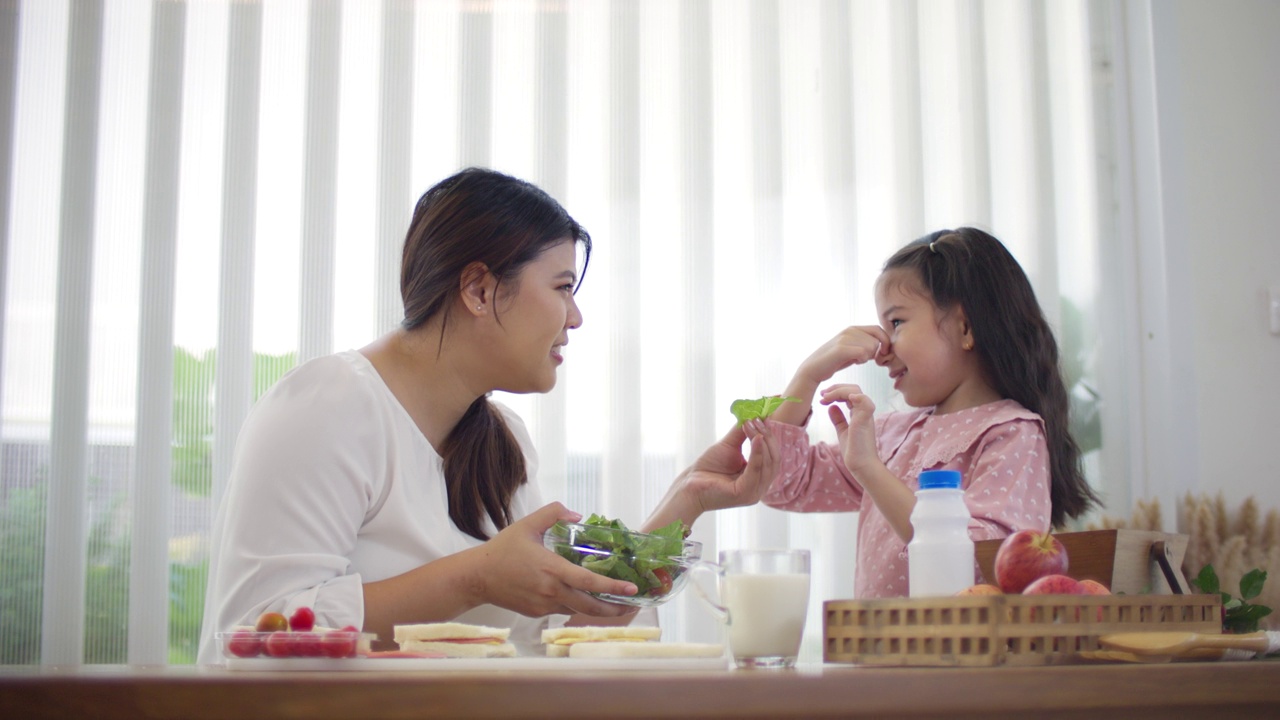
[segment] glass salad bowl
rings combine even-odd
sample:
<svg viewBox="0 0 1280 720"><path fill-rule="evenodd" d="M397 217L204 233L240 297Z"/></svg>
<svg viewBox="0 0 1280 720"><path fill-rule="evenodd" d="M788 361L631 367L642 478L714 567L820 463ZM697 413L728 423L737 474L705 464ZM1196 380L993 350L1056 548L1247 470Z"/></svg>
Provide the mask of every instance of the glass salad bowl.
<svg viewBox="0 0 1280 720"><path fill-rule="evenodd" d="M678 522L652 533L643 533L629 530L619 521L593 515L582 523L559 522L544 533L544 545L569 561L610 578L632 582L638 588L634 596L591 593L604 601L639 607L653 607L666 602L685 586L688 571L701 559L701 543L684 539L684 525Z"/></svg>

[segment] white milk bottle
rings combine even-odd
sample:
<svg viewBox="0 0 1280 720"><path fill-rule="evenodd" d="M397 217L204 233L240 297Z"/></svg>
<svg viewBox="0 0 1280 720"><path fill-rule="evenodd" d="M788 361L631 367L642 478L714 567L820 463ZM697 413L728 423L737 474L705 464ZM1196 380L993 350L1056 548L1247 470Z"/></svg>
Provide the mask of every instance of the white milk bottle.
<svg viewBox="0 0 1280 720"><path fill-rule="evenodd" d="M914 534L908 545L909 579L909 596L916 597L951 595L975 583L974 544L968 533L970 515L964 501L960 472L953 470L929 470L920 472L915 506L910 516Z"/></svg>

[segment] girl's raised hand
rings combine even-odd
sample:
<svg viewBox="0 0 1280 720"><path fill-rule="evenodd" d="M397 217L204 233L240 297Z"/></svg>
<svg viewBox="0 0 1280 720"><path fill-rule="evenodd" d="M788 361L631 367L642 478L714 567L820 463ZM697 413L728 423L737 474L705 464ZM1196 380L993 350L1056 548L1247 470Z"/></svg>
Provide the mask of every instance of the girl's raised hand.
<svg viewBox="0 0 1280 720"><path fill-rule="evenodd" d="M776 421L794 425L801 425L805 423L811 410L812 399L820 384L828 380L837 372L852 365L859 364L885 357L889 354L891 341L887 333L878 325L847 327L830 340L818 348L800 365L786 389L784 395L799 400L799 403L784 403L771 418Z"/></svg>
<svg viewBox="0 0 1280 720"><path fill-rule="evenodd" d="M822 390L820 403L828 406L828 414L835 428L845 465L855 477L861 476L871 465L880 463L876 443L874 416L875 404L856 384L839 384ZM848 409L849 415L847 421L838 403L844 403Z"/></svg>
<svg viewBox="0 0 1280 720"><path fill-rule="evenodd" d="M852 365L865 363L888 351L890 339L886 332L878 325L847 327L814 351L801 365L797 373L816 385L829 379L837 372Z"/></svg>
<svg viewBox="0 0 1280 720"><path fill-rule="evenodd" d="M633 584L609 578L570 562L543 546L542 534L558 520L577 522L582 516L568 510L561 503L553 502L506 527L487 542L468 551L477 561L473 576L481 601L533 617L556 613L613 617L634 613L635 608L596 599L586 592L601 592L622 595L635 594L636 588Z"/></svg>

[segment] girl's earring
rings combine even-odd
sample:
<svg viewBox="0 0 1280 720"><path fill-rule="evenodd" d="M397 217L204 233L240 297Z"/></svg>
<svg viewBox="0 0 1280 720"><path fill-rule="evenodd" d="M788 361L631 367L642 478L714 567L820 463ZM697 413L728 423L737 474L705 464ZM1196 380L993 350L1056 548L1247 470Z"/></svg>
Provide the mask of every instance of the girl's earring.
<svg viewBox="0 0 1280 720"><path fill-rule="evenodd" d="M483 311L483 304L476 306L477 311Z"/></svg>
<svg viewBox="0 0 1280 720"><path fill-rule="evenodd" d="M967 351L972 350L974 346L972 342L966 342L962 344L962 348Z"/></svg>

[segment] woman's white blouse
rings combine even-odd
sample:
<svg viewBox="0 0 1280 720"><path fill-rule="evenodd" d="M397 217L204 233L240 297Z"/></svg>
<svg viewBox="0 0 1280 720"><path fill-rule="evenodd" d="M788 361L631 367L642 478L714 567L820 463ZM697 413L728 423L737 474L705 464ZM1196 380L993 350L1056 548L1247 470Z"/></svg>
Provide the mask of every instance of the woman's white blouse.
<svg viewBox="0 0 1280 720"><path fill-rule="evenodd" d="M265 610L288 614L301 605L314 609L318 625L338 628L348 625L363 626L363 584L396 576L433 560L479 545L480 541L458 530L449 518L442 460L363 354L353 350L309 361L285 375L254 407L240 431L232 470L215 518L199 663L222 663L213 633L252 623ZM529 653L549 620L530 618L493 606L481 606L459 617L458 621L512 628L512 640L523 653ZM512 513L518 519L543 506L536 484L536 458L525 424L510 410L499 405L512 432L525 453L529 480L514 495Z"/></svg>

